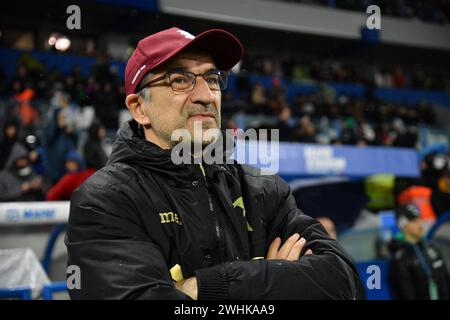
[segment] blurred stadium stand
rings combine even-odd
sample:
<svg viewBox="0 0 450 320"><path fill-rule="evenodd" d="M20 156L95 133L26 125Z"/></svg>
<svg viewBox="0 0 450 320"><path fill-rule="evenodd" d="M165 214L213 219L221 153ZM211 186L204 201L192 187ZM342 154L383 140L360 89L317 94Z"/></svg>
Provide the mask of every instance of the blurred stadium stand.
<svg viewBox="0 0 450 320"><path fill-rule="evenodd" d="M95 116L105 124L108 133L102 145L107 154L117 128L128 117L124 102L123 75L127 59L139 38L175 25L195 34L210 28L224 28L235 34L242 40L246 50L243 62L234 68L229 81L229 90L223 94L222 113L225 127L234 129L261 128L280 128L280 175L289 181L301 209L314 217L328 215L336 222L341 242L356 261L363 281L367 279L367 265L376 264L384 271L388 266L382 243L390 239L395 231L392 225L392 211L399 193L413 184L429 180L422 166L431 154L448 154L450 134L450 33L448 1L392 1L249 0L245 1L171 0L150 1L146 0L48 1L30 2L28 10L22 10L20 3L7 2L0 14L0 127L13 116L21 123L19 141L33 134L45 149L45 130L54 120L52 112L59 107L58 92L65 95L76 116L74 121L79 138L76 147L83 156L83 145L88 139L88 129ZM52 289L61 290L61 281L65 279L66 252L62 241L68 213L68 202L42 202L0 202L0 249L32 247L52 282L41 298L51 298ZM441 213L429 235L443 251L446 261L450 265L449 216ZM373 39L367 39L365 7L377 3L381 8L381 32ZM69 4L79 4L82 14L82 30L66 30L66 9ZM59 52L47 42L52 34L66 35L72 42L67 52ZM390 299L386 285L387 273L383 271L383 291L366 291L368 299ZM11 294L28 299L32 293L23 288ZM33 97L25 102L21 98L26 89L33 89ZM45 200L45 191L55 182L46 176L47 182L39 200ZM320 166L307 165L320 160L315 154L327 155ZM434 145L443 146L438 152Z"/></svg>

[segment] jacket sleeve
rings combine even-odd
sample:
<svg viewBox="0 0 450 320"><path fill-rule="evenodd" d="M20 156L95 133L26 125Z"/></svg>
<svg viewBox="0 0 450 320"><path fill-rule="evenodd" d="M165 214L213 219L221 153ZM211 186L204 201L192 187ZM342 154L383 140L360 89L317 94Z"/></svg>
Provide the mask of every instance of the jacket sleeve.
<svg viewBox="0 0 450 320"><path fill-rule="evenodd" d="M198 299L356 299L359 279L357 272L350 258L344 251L337 241L331 239L319 222L304 214L298 209L294 198L287 183L277 176L275 180L276 190L273 195L269 195L266 204L275 203L274 216L269 218L267 229L267 248L276 236L280 236L284 240L297 231L307 241L302 253L309 249L313 250L313 255L303 256L298 261L274 260L265 260L239 261L226 263L195 271L198 283Z"/></svg>
<svg viewBox="0 0 450 320"><path fill-rule="evenodd" d="M162 253L158 245L151 241L151 237L141 228L137 217L133 213L133 199L111 185L98 185L86 183L72 195L68 229L65 241L68 253L68 265L75 265L79 267L81 279L79 288L73 283L74 288L69 290L70 298L75 299L191 299L187 295L175 289ZM68 274L68 282L72 278Z"/></svg>

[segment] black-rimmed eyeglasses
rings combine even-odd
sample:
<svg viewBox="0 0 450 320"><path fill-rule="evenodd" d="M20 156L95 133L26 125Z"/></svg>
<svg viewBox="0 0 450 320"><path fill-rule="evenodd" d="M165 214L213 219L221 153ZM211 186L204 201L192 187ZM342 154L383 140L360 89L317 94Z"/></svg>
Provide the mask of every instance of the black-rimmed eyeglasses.
<svg viewBox="0 0 450 320"><path fill-rule="evenodd" d="M160 85L170 85L173 91L178 92L184 92L191 91L195 86L197 77L201 76L207 84L210 90L215 91L225 90L227 86L228 74L227 72L219 70L210 70L202 74L196 74L188 71L182 70L173 70L167 72L163 75L146 83L140 85L137 91L144 89L145 87L149 87L159 81L163 80L167 78L170 83L162 84Z"/></svg>

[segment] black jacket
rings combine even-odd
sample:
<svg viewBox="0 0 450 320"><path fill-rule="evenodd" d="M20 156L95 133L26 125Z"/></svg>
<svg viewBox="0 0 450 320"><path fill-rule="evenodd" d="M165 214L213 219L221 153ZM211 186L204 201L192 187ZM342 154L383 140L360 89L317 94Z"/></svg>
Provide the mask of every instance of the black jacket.
<svg viewBox="0 0 450 320"><path fill-rule="evenodd" d="M404 300L430 300L430 290L429 285L431 277L437 287L438 298L441 300L446 300L450 299L450 280L448 271L444 260L439 250L433 243L423 240L416 244L412 244L404 241L394 240L389 245L391 253L389 280L394 298ZM424 268L424 263L428 266Z"/></svg>
<svg viewBox="0 0 450 320"><path fill-rule="evenodd" d="M110 160L107 166L95 173L72 195L68 231L66 239L70 265L79 265L81 272L81 289L70 290L71 299L190 299L183 293L175 289L173 281L194 276L198 277L198 299L355 299L358 276L350 258L336 241L329 238L320 223L305 215L299 210L287 184L277 176L261 176L258 170L244 165L176 165L171 161L170 152L144 140L134 121L130 121L119 130ZM312 249L313 255L301 257L298 261L264 260L268 247L276 236L281 236L283 241L297 231L307 240L306 249Z"/></svg>

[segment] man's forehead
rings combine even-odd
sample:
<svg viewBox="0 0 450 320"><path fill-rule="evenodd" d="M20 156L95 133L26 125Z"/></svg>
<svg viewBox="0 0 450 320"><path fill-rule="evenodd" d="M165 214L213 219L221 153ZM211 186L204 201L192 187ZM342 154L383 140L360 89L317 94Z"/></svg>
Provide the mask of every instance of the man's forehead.
<svg viewBox="0 0 450 320"><path fill-rule="evenodd" d="M210 68L214 68L216 67L211 55L206 52L200 51L183 51L185 52L180 52L163 65L157 70L165 70L173 68L193 68L205 65L205 67Z"/></svg>

